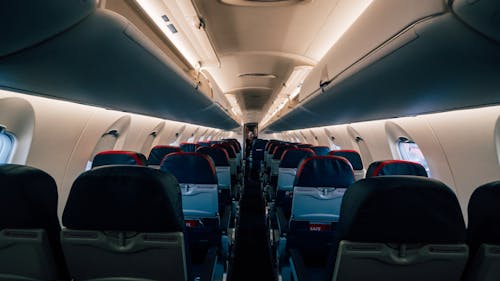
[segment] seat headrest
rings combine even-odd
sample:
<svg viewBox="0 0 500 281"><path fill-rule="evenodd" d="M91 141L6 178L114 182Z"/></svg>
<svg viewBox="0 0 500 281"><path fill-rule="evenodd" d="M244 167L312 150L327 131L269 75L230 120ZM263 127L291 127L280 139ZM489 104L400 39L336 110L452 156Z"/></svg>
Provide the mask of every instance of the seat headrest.
<svg viewBox="0 0 500 281"><path fill-rule="evenodd" d="M171 153L178 152L180 152L180 148L176 146L159 145L152 148L148 159L148 164L151 165L160 165L161 162L163 158L167 155Z"/></svg>
<svg viewBox="0 0 500 281"><path fill-rule="evenodd" d="M253 149L264 149L266 145L269 141L268 140L260 139L255 139L253 143Z"/></svg>
<svg viewBox="0 0 500 281"><path fill-rule="evenodd" d="M226 139L223 141L225 141L231 144L231 146L232 144L235 150L237 154L238 153L241 151L241 147L239 143L236 139Z"/></svg>
<svg viewBox="0 0 500 281"><path fill-rule="evenodd" d="M202 142L198 142L197 144L199 148L202 147L207 147L211 146L210 142L200 141Z"/></svg>
<svg viewBox="0 0 500 281"><path fill-rule="evenodd" d="M314 156L305 159L300 165L296 174L294 186L309 187L325 187L346 188L355 181L351 164L345 158L334 156Z"/></svg>
<svg viewBox="0 0 500 281"><path fill-rule="evenodd" d="M214 165L211 159L206 155L194 152L178 152L176 153L172 153L166 156L161 163L160 170L172 173L177 179L178 183L205 184L217 184L218 182Z"/></svg>
<svg viewBox="0 0 500 281"><path fill-rule="evenodd" d="M268 146L267 145L267 149L268 153L274 153L274 149L281 143L278 142L270 142Z"/></svg>
<svg viewBox="0 0 500 281"><path fill-rule="evenodd" d="M0 229L10 228L31 229L36 228L45 229L49 232L59 231L60 229L57 213L58 196L56 183L52 177L44 171L31 167L13 164L0 165Z"/></svg>
<svg viewBox="0 0 500 281"><path fill-rule="evenodd" d="M233 146L230 145L226 143L220 143L212 145L215 147L219 147L225 150L228 154L229 158L236 158L236 153L233 147Z"/></svg>
<svg viewBox="0 0 500 281"><path fill-rule="evenodd" d="M215 166L229 166L229 162L228 161L229 157L226 150L220 147L200 147L202 148L198 148L197 152L203 154L210 156L213 161Z"/></svg>
<svg viewBox="0 0 500 281"><path fill-rule="evenodd" d="M410 175L428 177L427 173L425 169L420 163L403 160L385 160L383 161L378 161L371 163L366 173L366 177L371 177L387 175Z"/></svg>
<svg viewBox="0 0 500 281"><path fill-rule="evenodd" d="M300 148L310 148L314 145L308 144L298 144L297 147Z"/></svg>
<svg viewBox="0 0 500 281"><path fill-rule="evenodd" d="M279 167L284 168L298 168L298 167L302 160L309 157L315 156L314 152L310 149L306 148L291 148L293 149L289 149L284 152L281 158Z"/></svg>
<svg viewBox="0 0 500 281"><path fill-rule="evenodd" d="M198 147L198 144L192 143L191 143L184 142L179 145L181 151L184 152L195 152Z"/></svg>
<svg viewBox="0 0 500 281"><path fill-rule="evenodd" d="M318 156L325 156L329 154L330 150L330 148L326 146L314 146L310 148L315 152L315 154Z"/></svg>
<svg viewBox="0 0 500 281"><path fill-rule="evenodd" d="M338 233L340 240L347 240L361 242L419 243L465 243L465 225L459 203L453 191L441 182L427 178L412 176L387 176L369 178L358 181L349 187L343 197L338 228Z"/></svg>
<svg viewBox="0 0 500 281"><path fill-rule="evenodd" d="M281 159L282 156L285 151L289 149L296 148L298 147L294 145L288 145L284 144L286 145L279 145L275 147L273 155L273 159L277 159L275 160Z"/></svg>
<svg viewBox="0 0 500 281"><path fill-rule="evenodd" d="M475 252L481 243L485 243L496 244L500 244L500 181L495 181L481 186L474 190L469 201L468 208L468 243L471 249L471 252Z"/></svg>
<svg viewBox="0 0 500 281"><path fill-rule="evenodd" d="M147 161L145 156L143 154L131 151L124 151L110 150L108 151L103 151L96 154L93 160L92 164L92 168L108 165L134 165L143 166L147 165Z"/></svg>
<svg viewBox="0 0 500 281"><path fill-rule="evenodd" d="M80 175L73 184L64 211L62 221L64 226L71 229L146 232L169 232L182 231L184 223L182 208L180 187L172 174L146 167L123 165L115 165L113 166L105 166L90 170Z"/></svg>
<svg viewBox="0 0 500 281"><path fill-rule="evenodd" d="M362 160L360 155L357 151L353 150L334 150L329 152L329 155L337 156L346 158L351 164L354 170L363 170L363 165Z"/></svg>

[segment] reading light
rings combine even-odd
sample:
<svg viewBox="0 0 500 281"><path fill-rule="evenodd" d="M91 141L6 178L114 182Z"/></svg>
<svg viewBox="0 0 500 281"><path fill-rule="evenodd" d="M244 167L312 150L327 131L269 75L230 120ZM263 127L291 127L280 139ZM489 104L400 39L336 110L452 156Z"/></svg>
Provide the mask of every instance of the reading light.
<svg viewBox="0 0 500 281"><path fill-rule="evenodd" d="M156 25L162 30L165 35L179 51L194 69L199 70L206 67L215 66L220 66L220 63L206 32L205 27L205 22L199 18L197 13L191 1L177 0L164 1L160 0L135 0Z"/></svg>

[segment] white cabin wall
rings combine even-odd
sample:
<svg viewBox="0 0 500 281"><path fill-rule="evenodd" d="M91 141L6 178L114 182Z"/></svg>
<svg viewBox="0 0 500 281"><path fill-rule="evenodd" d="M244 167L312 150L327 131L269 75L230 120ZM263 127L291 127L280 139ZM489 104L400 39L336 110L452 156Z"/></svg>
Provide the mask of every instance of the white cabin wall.
<svg viewBox="0 0 500 281"><path fill-rule="evenodd" d="M361 153L364 162L365 170L373 160L401 159L395 143L398 137L405 137L414 141L418 144L428 163L432 177L442 181L455 191L460 202L465 218L468 201L474 189L483 184L500 179L500 127L500 105L481 108L455 111L417 116L330 126L291 131L273 134L273 138L285 140L290 140L289 136L298 136L310 134L311 129L318 134L319 144L331 146L332 141L343 149L354 149ZM361 149L354 139L358 135L363 139L369 155Z"/></svg>
<svg viewBox="0 0 500 281"><path fill-rule="evenodd" d="M109 127L122 117L127 116L131 117L130 125L126 131L121 134L114 148L116 150L129 150L141 152L147 156L149 152L144 146L149 135L161 122L165 121L165 126L150 146L157 144L168 144L176 139L175 135L182 127L187 126L181 137L183 141L187 140L199 126L190 124L165 120L147 116L116 111L73 103L0 90L0 124L6 126L8 130L13 130L17 140L14 157L12 163L23 164L35 167L45 171L54 178L58 187L58 214L61 218L72 183L85 169L99 140L108 131Z"/></svg>

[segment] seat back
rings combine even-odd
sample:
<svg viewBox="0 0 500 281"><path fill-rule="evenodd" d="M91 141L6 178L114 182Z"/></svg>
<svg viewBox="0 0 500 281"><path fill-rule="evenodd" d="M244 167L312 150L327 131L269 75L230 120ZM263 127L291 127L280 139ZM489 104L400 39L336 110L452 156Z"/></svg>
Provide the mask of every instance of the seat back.
<svg viewBox="0 0 500 281"><path fill-rule="evenodd" d="M170 174L146 167L116 165L97 168L86 172L79 176L73 184L64 210L62 222L65 227L61 235L62 245L71 276L75 280L164 280L166 275L171 280L187 280L188 271L183 231L184 225L180 190L175 177Z"/></svg>
<svg viewBox="0 0 500 281"><path fill-rule="evenodd" d="M210 158L206 155L194 152L178 152L167 155L163 160L161 164L160 170L170 172L176 177L181 189L182 195L182 203L184 215L187 219L208 218L216 218L218 215L218 182L215 168Z"/></svg>
<svg viewBox="0 0 500 281"><path fill-rule="evenodd" d="M152 148L148 158L148 166L156 168L159 168L162 160L168 154L181 151L179 147L175 146L161 145L159 145Z"/></svg>
<svg viewBox="0 0 500 281"><path fill-rule="evenodd" d="M198 143L197 141L198 148L203 147L210 147L211 145L209 141L199 141Z"/></svg>
<svg viewBox="0 0 500 281"><path fill-rule="evenodd" d="M453 191L442 183L428 178L409 176L386 176L369 178L358 181L347 189L342 203L341 214L337 230L340 244L333 246L337 250L333 280L341 281L345 280L356 281L384 280L388 281L407 280L410 275L412 280L460 280L467 259L468 249L465 243L465 226L459 203Z"/></svg>
<svg viewBox="0 0 500 281"><path fill-rule="evenodd" d="M325 156L329 154L330 150L330 148L326 146L314 146L310 148L315 152L315 154L318 156Z"/></svg>
<svg viewBox="0 0 500 281"><path fill-rule="evenodd" d="M52 280L69 279L60 244L60 227L57 215L57 205L58 197L56 183L50 175L38 169L20 165L6 164L0 166L0 280Z"/></svg>
<svg viewBox="0 0 500 281"><path fill-rule="evenodd" d="M314 152L310 149L306 148L293 148L286 150L283 154L279 164L278 173L276 200L276 204L282 206L289 212L291 205L291 196L293 193L293 188L295 177L298 167L302 160L314 156Z"/></svg>
<svg viewBox="0 0 500 281"><path fill-rule="evenodd" d="M300 148L310 148L314 145L310 144L306 144L300 143L302 144L297 144L297 147Z"/></svg>
<svg viewBox="0 0 500 281"><path fill-rule="evenodd" d="M383 161L378 161L371 163L367 171L366 178L371 177L389 175L410 175L427 177L427 173L425 169L420 163L403 160L385 160Z"/></svg>
<svg viewBox="0 0 500 281"><path fill-rule="evenodd" d="M228 155L225 149L218 147L202 147L197 150L198 153L204 154L208 156L213 160L215 167L218 181L219 193L219 203L224 202L222 203L226 204L231 202L231 177L229 161Z"/></svg>
<svg viewBox="0 0 500 281"><path fill-rule="evenodd" d="M92 168L109 165L130 165L147 166L147 160L145 156L141 153L136 152L132 151L126 151L110 150L108 151L103 151L96 154L92 162Z"/></svg>
<svg viewBox="0 0 500 281"><path fill-rule="evenodd" d="M282 144L275 147L271 161L271 176L278 176L279 169L279 165L281 161L282 156L286 150L294 148L298 148L294 145L284 144Z"/></svg>
<svg viewBox="0 0 500 281"><path fill-rule="evenodd" d="M354 172L355 178L357 180L359 180L365 177L365 172L361 157L359 153L357 151L353 150L333 150L328 154L330 155L342 157L346 158L351 164Z"/></svg>
<svg viewBox="0 0 500 281"><path fill-rule="evenodd" d="M184 152L195 152L199 145L195 143L182 142L179 146L181 151Z"/></svg>
<svg viewBox="0 0 500 281"><path fill-rule="evenodd" d="M345 158L334 156L317 156L308 158L302 162L296 175L293 192L292 213L292 220L299 221L306 221L312 223L328 223L338 221L342 197L345 191L355 180L352 168L350 164Z"/></svg>
<svg viewBox="0 0 500 281"><path fill-rule="evenodd" d="M470 248L469 263L464 280L469 281L477 281L481 280L490 281L497 280L500 275L500 181L496 181L478 187L473 193L469 201L468 208L468 218L467 243Z"/></svg>
<svg viewBox="0 0 500 281"><path fill-rule="evenodd" d="M254 169L256 169L260 168L261 163L264 159L264 149L266 145L268 142L268 140L260 139L256 139L253 141L252 148L252 164Z"/></svg>

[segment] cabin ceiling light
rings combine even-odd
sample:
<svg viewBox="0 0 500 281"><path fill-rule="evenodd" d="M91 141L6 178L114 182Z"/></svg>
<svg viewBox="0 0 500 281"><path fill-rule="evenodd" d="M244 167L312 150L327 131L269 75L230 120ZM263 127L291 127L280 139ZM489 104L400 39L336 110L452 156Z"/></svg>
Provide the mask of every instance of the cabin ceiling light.
<svg viewBox="0 0 500 281"><path fill-rule="evenodd" d="M179 0L136 0L136 1L165 35L179 51L194 69L198 70L204 68L214 66L219 67L220 63L208 36L205 30L205 21L199 17L191 1Z"/></svg>
<svg viewBox="0 0 500 281"><path fill-rule="evenodd" d="M231 106L231 110L235 115L240 116L242 115L242 113L239 105L235 96L236 95L230 94L226 94L225 96L230 104Z"/></svg>
<svg viewBox="0 0 500 281"><path fill-rule="evenodd" d="M265 125L279 112L292 100L297 97L300 92L302 86L304 81L309 74L312 69L312 66L296 66L293 71L284 84L281 90L269 108L269 110L261 121L261 124Z"/></svg>

